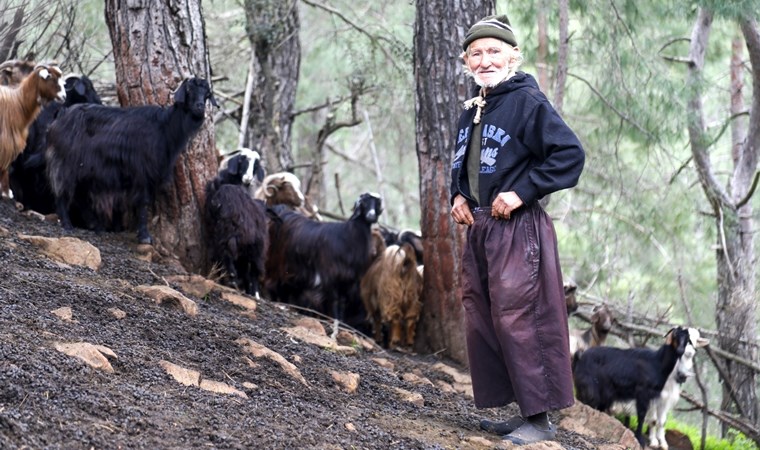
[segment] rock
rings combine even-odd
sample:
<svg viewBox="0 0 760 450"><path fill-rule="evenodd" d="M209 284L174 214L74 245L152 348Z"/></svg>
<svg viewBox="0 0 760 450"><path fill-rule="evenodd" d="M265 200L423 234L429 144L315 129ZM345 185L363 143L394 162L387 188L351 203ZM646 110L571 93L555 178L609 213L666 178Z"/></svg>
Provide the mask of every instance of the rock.
<svg viewBox="0 0 760 450"><path fill-rule="evenodd" d="M157 259L161 257L151 244L138 244L135 249L136 257L137 259L148 262L152 262Z"/></svg>
<svg viewBox="0 0 760 450"><path fill-rule="evenodd" d="M334 381L343 387L344 390L349 393L355 393L358 388L360 380L360 376L358 374L350 372L346 372L330 371L331 375Z"/></svg>
<svg viewBox="0 0 760 450"><path fill-rule="evenodd" d="M302 317L297 320L294 323L296 326L305 328L311 331L316 335L327 336L324 326L316 319L309 317Z"/></svg>
<svg viewBox="0 0 760 450"><path fill-rule="evenodd" d="M191 275L174 275L165 277L167 282L178 285L182 292L188 295L191 295L201 299L205 297L214 289L215 283L197 274L193 274Z"/></svg>
<svg viewBox="0 0 760 450"><path fill-rule="evenodd" d="M257 307L256 301L245 296L238 294L230 292L223 292L221 296L222 299L249 311L255 311Z"/></svg>
<svg viewBox="0 0 760 450"><path fill-rule="evenodd" d="M159 365L178 382L187 386L199 386L200 382L200 372L182 367L164 360L160 360Z"/></svg>
<svg viewBox="0 0 760 450"><path fill-rule="evenodd" d="M408 402L421 407L425 405L424 399L421 394L413 392L408 391L400 388L393 388L397 394L403 401Z"/></svg>
<svg viewBox="0 0 760 450"><path fill-rule="evenodd" d="M160 305L166 303L172 306L178 307L191 317L197 315L197 304L193 301L186 297L181 293L168 286L160 285L149 286L145 285L142 285L135 288L140 292L153 299L155 303Z"/></svg>
<svg viewBox="0 0 760 450"><path fill-rule="evenodd" d="M445 382L441 380L436 380L436 385L442 392L449 393L453 394L459 392L449 383Z"/></svg>
<svg viewBox="0 0 760 450"><path fill-rule="evenodd" d="M380 366L390 370L394 370L395 366L392 362L385 358L371 358L371 360L378 364Z"/></svg>
<svg viewBox="0 0 760 450"><path fill-rule="evenodd" d="M465 384L471 385L472 383L470 375L452 367L440 362L433 365L432 368L440 372L450 375L456 383Z"/></svg>
<svg viewBox="0 0 760 450"><path fill-rule="evenodd" d="M248 398L247 394L232 387L225 383L211 380L204 379L200 382L199 386L201 389L216 393L236 395L243 398Z"/></svg>
<svg viewBox="0 0 760 450"><path fill-rule="evenodd" d="M344 424L344 426L347 430L352 432L356 432L356 428L353 424L349 422L349 423Z"/></svg>
<svg viewBox="0 0 760 450"><path fill-rule="evenodd" d="M691 441L687 435L677 430L671 429L665 429L665 438L670 450L693 450L694 447Z"/></svg>
<svg viewBox="0 0 760 450"><path fill-rule="evenodd" d="M110 348L85 342L69 343L56 342L53 347L59 351L70 356L75 357L80 359L90 366L96 369L102 370L113 374L114 370L105 355L116 358L117 356Z"/></svg>
<svg viewBox="0 0 760 450"><path fill-rule="evenodd" d="M619 449L639 449L640 446L632 431L624 426L621 422L609 415L596 410L580 402L576 401L575 405L569 408L564 409L558 412L561 418L558 425L562 428L572 431L581 435L594 436L599 438L605 441L620 445ZM611 450L616 447L608 447L608 450Z"/></svg>
<svg viewBox="0 0 760 450"><path fill-rule="evenodd" d="M112 307L107 310L111 315L117 319L122 319L126 317L126 312L123 311L118 308L114 307Z"/></svg>
<svg viewBox="0 0 760 450"><path fill-rule="evenodd" d="M431 386L435 386L429 379L425 378L413 373L405 373L401 376L403 380L413 384L423 384Z"/></svg>
<svg viewBox="0 0 760 450"><path fill-rule="evenodd" d="M494 444L493 442L487 439L480 436L469 436L464 438L465 442L476 447L493 448Z"/></svg>
<svg viewBox="0 0 760 450"><path fill-rule="evenodd" d="M294 337L299 339L304 342L315 345L328 350L347 355L353 355L359 352L353 347L339 345L327 336L315 334L312 330L299 326L295 327L287 328L282 328L283 331Z"/></svg>
<svg viewBox="0 0 760 450"><path fill-rule="evenodd" d="M230 394L239 396L243 398L248 398L247 394L225 383L201 378L200 372L190 369L185 368L167 361L163 360L159 362L160 366L179 383L186 386L194 386L206 391L223 394Z"/></svg>
<svg viewBox="0 0 760 450"><path fill-rule="evenodd" d="M101 257L99 249L87 242L72 237L52 238L38 236L22 235L19 238L26 241L39 248L42 254L54 261L69 265L73 265L87 267L95 271L99 269L101 265Z"/></svg>
<svg viewBox="0 0 760 450"><path fill-rule="evenodd" d="M240 345L243 346L245 351L257 358L266 357L278 363L285 372L306 386L310 386L305 379L298 368L293 364L286 360L283 356L252 340L245 338L240 338L235 341Z"/></svg>
<svg viewBox="0 0 760 450"><path fill-rule="evenodd" d="M23 216L24 215L28 217L42 221L46 221L46 216L36 211L32 210L27 210L23 212ZM23 204L22 207L23 209Z"/></svg>
<svg viewBox="0 0 760 450"><path fill-rule="evenodd" d="M51 311L51 314L52 313L61 319L65 321L70 322L72 321L73 313L72 309L69 307L62 307Z"/></svg>

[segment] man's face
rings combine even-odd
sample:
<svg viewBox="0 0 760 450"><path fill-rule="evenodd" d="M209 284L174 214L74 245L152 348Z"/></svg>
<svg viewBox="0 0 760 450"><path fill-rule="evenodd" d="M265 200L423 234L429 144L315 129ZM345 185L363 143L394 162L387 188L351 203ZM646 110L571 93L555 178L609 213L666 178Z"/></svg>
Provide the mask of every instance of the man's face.
<svg viewBox="0 0 760 450"><path fill-rule="evenodd" d="M471 72L477 84L481 86L489 87L493 87L506 78L510 70L510 65L513 61L513 50L507 43L495 38L482 38L474 41L470 44L464 56L465 63Z"/></svg>

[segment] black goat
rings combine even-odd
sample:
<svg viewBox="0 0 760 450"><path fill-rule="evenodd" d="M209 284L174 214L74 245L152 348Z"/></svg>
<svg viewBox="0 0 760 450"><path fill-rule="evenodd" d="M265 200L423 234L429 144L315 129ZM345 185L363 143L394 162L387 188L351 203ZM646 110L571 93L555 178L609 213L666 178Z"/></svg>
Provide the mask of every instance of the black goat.
<svg viewBox="0 0 760 450"><path fill-rule="evenodd" d="M642 348L625 349L600 346L577 352L574 356L572 364L574 381L578 400L598 410L607 412L616 401L635 400L638 422L635 434L643 449L645 445L642 429L651 401L659 397L670 374L690 341L689 330L678 327L670 330L666 336L665 343L657 350Z"/></svg>
<svg viewBox="0 0 760 450"><path fill-rule="evenodd" d="M244 185L252 198L254 193L264 178L265 172L261 164L261 155L256 151L242 147L224 156L219 165L219 173L226 171L226 177L231 177L239 179L235 183Z"/></svg>
<svg viewBox="0 0 760 450"><path fill-rule="evenodd" d="M371 228L382 212L382 200L377 194L365 193L356 201L351 218L344 222L318 222L278 205L275 209L282 220L280 224L273 224L270 230L270 245L266 265L266 287L273 299L308 307L353 325L366 322L366 315L359 294L359 282L371 263L374 245Z"/></svg>
<svg viewBox="0 0 760 450"><path fill-rule="evenodd" d="M245 157L231 159L214 179L207 184L205 206L209 247L212 261L221 263L232 285L259 299L260 278L264 276L264 263L268 242L267 211L264 202L251 198L243 182L243 178L247 172L249 160Z"/></svg>
<svg viewBox="0 0 760 450"><path fill-rule="evenodd" d="M22 204L26 210L30 209L42 214L50 214L55 212L55 198L47 178L46 169L45 153L47 146L47 131L52 122L69 107L75 104L83 103L102 104L101 100L88 77L70 75L63 80L67 98L63 104L55 102L48 103L42 110L37 118L30 126L25 149L10 166L10 186L16 200Z"/></svg>
<svg viewBox="0 0 760 450"><path fill-rule="evenodd" d="M89 193L92 205L101 226L112 221L113 207L121 204L136 217L139 243L153 243L147 227L148 207L152 205L158 190L170 180L177 157L187 146L191 138L200 130L205 118L206 100L218 106L208 83L205 79L193 78L184 81L174 94L174 104L168 107L146 106L123 108L94 105L75 105L53 123L49 129L47 153L48 175L56 200L56 209L64 229L72 229L69 210L77 191Z"/></svg>

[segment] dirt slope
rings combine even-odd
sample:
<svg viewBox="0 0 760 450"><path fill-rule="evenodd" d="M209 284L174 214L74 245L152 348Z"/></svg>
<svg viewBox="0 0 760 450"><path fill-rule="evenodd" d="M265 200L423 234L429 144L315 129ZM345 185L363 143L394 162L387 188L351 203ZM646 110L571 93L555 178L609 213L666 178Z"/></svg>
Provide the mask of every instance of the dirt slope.
<svg viewBox="0 0 760 450"><path fill-rule="evenodd" d="M361 347L325 349L285 332L303 317L283 306L261 299L253 311L225 300L218 289L200 297L184 292L198 307L194 316L174 306L157 304L136 287L142 285L166 285L170 276L183 273L174 265L138 260L133 233L99 235L77 230L71 236L87 241L99 249L102 262L99 270L53 262L19 234L61 237L60 227L19 214L6 198L0 201L0 448L99 449L174 449L335 448L398 449L491 448L502 443L499 438L478 431L479 418L514 414L517 410L478 411L464 392L453 364L426 356L367 350ZM565 419L578 419L578 411L551 416L560 426L558 443L532 447L590 449L611 444L610 440L564 426ZM98 346L84 349L103 356L112 369L94 368L62 351L66 345L83 342ZM178 381L166 368L178 367L189 371Z"/></svg>

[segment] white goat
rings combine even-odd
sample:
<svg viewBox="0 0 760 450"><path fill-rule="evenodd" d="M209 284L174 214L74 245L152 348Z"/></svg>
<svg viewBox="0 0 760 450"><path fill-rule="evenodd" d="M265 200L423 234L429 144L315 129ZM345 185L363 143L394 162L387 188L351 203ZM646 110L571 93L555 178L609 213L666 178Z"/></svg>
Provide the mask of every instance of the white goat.
<svg viewBox="0 0 760 450"><path fill-rule="evenodd" d="M649 445L654 448L658 447L664 450L668 450L669 446L665 438L665 425L668 414L680 399L681 385L694 375L693 368L693 360L697 348L703 347L709 344L709 340L701 337L699 329L688 327L689 341L686 346L683 354L677 361L675 366L668 377L659 396L651 401L645 422L649 425ZM636 414L635 402L616 402L610 409L610 414L620 414L628 416L632 416Z"/></svg>
<svg viewBox="0 0 760 450"><path fill-rule="evenodd" d="M681 386L689 377L694 376L693 367L693 358L696 352L696 348L703 347L709 344L709 340L701 337L698 329L688 327L690 341L687 345L683 355L679 359L675 367L668 378L659 397L652 401L647 419L649 426L649 442L651 447L659 447L668 450L668 445L665 438L665 423L669 412L675 405L680 398Z"/></svg>

